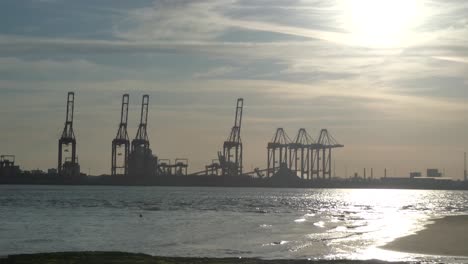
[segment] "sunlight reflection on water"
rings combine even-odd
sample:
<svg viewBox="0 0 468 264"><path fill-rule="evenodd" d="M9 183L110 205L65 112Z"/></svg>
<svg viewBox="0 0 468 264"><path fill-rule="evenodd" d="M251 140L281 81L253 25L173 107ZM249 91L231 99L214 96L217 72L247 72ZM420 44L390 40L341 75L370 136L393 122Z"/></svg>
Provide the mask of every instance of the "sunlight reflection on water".
<svg viewBox="0 0 468 264"><path fill-rule="evenodd" d="M468 192L445 191L385 190L288 189L146 187L48 186L0 186L0 255L52 251L89 250L105 250L139 252L157 255L180 256L284 258L339 259L430 260L439 258L387 251L377 248L396 238L416 232L431 218L454 214L466 214L468 210Z"/></svg>

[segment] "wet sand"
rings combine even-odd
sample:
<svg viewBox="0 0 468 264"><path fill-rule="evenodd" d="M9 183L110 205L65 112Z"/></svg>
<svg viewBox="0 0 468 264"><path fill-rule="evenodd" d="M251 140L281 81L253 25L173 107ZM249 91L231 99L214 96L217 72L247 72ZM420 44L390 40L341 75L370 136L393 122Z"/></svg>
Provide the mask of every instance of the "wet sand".
<svg viewBox="0 0 468 264"><path fill-rule="evenodd" d="M431 255L462 256L468 256L468 215L466 216L449 216L439 219L432 220L435 223L428 224L425 229L420 231L413 235L399 238L382 247L383 249L395 251Z"/></svg>

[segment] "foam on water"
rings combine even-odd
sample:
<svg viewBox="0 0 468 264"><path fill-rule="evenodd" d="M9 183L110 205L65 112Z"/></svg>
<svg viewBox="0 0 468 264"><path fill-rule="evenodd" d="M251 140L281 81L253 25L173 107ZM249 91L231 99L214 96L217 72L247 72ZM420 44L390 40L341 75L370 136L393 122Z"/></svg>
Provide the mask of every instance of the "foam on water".
<svg viewBox="0 0 468 264"><path fill-rule="evenodd" d="M458 191L374 190L298 189L210 188L156 187L70 186L12 186L2 185L0 189L0 255L23 253L86 250L141 252L156 255L179 256L234 257L337 259L362 259L379 258L385 260L454 260L448 257L425 256L392 252L379 249L380 246L400 236L416 232L431 218L447 215L468 213L468 192Z"/></svg>

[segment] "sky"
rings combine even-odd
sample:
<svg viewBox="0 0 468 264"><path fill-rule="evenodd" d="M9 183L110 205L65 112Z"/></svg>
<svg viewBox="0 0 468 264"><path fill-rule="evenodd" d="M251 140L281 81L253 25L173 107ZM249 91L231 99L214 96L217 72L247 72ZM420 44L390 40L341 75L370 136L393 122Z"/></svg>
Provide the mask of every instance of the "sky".
<svg viewBox="0 0 468 264"><path fill-rule="evenodd" d="M111 142L119 127L121 94L130 93L129 134L132 139L137 129L142 94L150 94L148 130L152 151L160 158L189 158L189 172L202 169L214 159L228 136L233 123L236 99L244 98L244 115L242 131L245 170L266 167L266 146L278 127L283 127L290 138L294 138L299 128L305 128L313 138L317 138L320 130L325 127L345 147L334 152L337 177L373 168L375 177L383 176L384 167L388 169L388 176L407 176L409 172L437 168L446 172L446 176L461 180L463 173L463 153L468 147L468 3L463 0L256 0L185 1L181 0L139 1L107 0L2 0L0 7L0 154L13 154L22 169L45 169L57 166L57 143L65 122L66 96L68 91L75 91L75 112L74 129L77 141L77 152L82 172L94 174L110 173Z"/></svg>

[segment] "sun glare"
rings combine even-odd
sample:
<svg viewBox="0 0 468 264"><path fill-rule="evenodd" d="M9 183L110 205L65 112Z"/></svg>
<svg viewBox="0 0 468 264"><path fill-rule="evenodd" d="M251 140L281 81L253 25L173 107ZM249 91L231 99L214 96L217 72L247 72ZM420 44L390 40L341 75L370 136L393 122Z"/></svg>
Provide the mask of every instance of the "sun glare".
<svg viewBox="0 0 468 264"><path fill-rule="evenodd" d="M351 34L351 40L354 44L372 47L390 47L401 46L411 41L411 36L418 24L420 23L423 16L423 5L421 0L351 0L343 2L344 14L344 18L343 22L345 30Z"/></svg>

